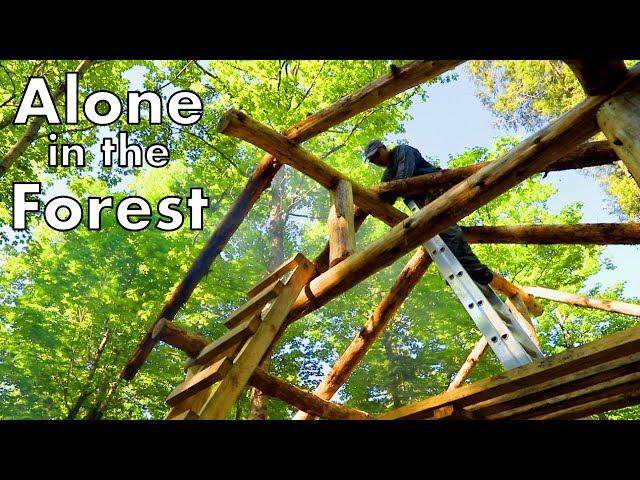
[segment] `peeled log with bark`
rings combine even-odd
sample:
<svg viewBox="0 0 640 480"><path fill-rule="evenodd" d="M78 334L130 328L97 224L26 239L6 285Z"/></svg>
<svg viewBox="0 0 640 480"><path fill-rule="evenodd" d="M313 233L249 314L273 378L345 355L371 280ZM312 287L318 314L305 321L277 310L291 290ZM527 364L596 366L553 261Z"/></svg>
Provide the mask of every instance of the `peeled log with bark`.
<svg viewBox="0 0 640 480"><path fill-rule="evenodd" d="M330 266L333 266L343 260L355 251L355 235L353 198L351 184L344 180L340 180L332 193L333 204L331 207L328 221L330 253Z"/></svg>
<svg viewBox="0 0 640 480"><path fill-rule="evenodd" d="M391 289L378 306L343 354L315 390L314 394L323 399L330 400L335 393L346 381L349 376L361 362L367 352L391 321L402 304L427 270L432 261L425 249L421 247L402 270ZM294 416L294 420L313 420L314 416L304 412L299 412Z"/></svg>
<svg viewBox="0 0 640 480"><path fill-rule="evenodd" d="M545 225L480 226L461 227L465 238L469 243L490 243L499 244L503 243L524 244L596 244L600 245L617 244L640 244L640 223L619 224L615 223L597 223L599 224Z"/></svg>
<svg viewBox="0 0 640 480"><path fill-rule="evenodd" d="M472 350L456 375L446 390L450 391L460 387L470 375L475 367L480 361L481 358L486 351L488 346L488 343L484 335L476 344Z"/></svg>
<svg viewBox="0 0 640 480"><path fill-rule="evenodd" d="M640 305L617 301L604 299L598 299L560 291L539 287L522 287L526 292L536 297L582 307L603 310L615 313L620 313L640 317Z"/></svg>
<svg viewBox="0 0 640 480"><path fill-rule="evenodd" d="M508 281L502 276L496 272L493 272L494 277L490 285L495 289L506 295L509 298L517 295L523 302L530 313L535 316L540 316L545 310L536 302L534 297L515 285Z"/></svg>
<svg viewBox="0 0 640 480"><path fill-rule="evenodd" d="M594 95L606 93L618 84L628 72L623 60L590 60L564 60L573 72L587 95Z"/></svg>

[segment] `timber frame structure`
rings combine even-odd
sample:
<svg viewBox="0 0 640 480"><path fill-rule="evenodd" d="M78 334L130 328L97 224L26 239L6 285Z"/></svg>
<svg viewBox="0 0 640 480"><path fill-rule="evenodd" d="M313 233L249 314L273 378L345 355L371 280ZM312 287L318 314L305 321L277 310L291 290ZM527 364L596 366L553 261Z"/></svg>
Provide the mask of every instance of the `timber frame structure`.
<svg viewBox="0 0 640 480"><path fill-rule="evenodd" d="M432 262L421 244L535 173L611 164L621 160L640 186L640 63L628 70L622 61L565 60L584 88L586 98L566 113L497 160L382 184L371 188L363 187L300 146L303 142L352 117L464 63L458 60L412 61L378 79L279 134L236 109L228 111L219 122L218 132L242 139L268 152L260 161L246 185L138 345L119 376L131 381L159 340L187 353L186 378L166 399L171 408L166 419L224 419L243 388L248 384L299 409L295 419L508 419L574 419L640 403L640 327L634 327L596 341L471 384L462 385L487 348L487 340L481 338L445 393L377 416L329 401L380 335ZM272 272L247 293L249 300L227 319L228 333L213 341L173 325L174 318L282 165L290 165L331 191L333 202L328 221L330 242L312 262L299 253ZM414 249L415 253L380 304L313 393L289 384L260 368L261 361L268 358L288 325L322 306ZM462 230L470 243L640 244L640 224L623 224L541 225L469 227ZM497 274L491 285L505 295L508 308L531 324L531 337L536 338L530 316L542 314L539 298L640 317L640 305L585 297L537 287L518 287ZM354 234L369 214L391 226L386 234L366 246L356 248ZM418 192L429 193L431 201L410 217L390 205L390 199ZM601 130L608 141L587 142Z"/></svg>

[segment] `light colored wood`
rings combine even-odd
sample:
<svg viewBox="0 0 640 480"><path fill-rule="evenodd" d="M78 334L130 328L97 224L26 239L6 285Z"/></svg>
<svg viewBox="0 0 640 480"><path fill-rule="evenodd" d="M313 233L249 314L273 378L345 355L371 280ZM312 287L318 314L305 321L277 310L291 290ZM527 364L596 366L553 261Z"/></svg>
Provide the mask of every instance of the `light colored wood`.
<svg viewBox="0 0 640 480"><path fill-rule="evenodd" d="M244 304L234 312L230 316L225 322L225 325L230 329L237 327L243 320L250 316L257 314L270 302L279 295L283 288L283 284L280 280L276 280L267 288Z"/></svg>
<svg viewBox="0 0 640 480"><path fill-rule="evenodd" d="M480 419L480 417L459 407L456 405L447 405L434 410L432 416L427 420L469 420Z"/></svg>
<svg viewBox="0 0 640 480"><path fill-rule="evenodd" d="M614 360L623 356L640 353L640 327L633 327L622 332L618 332L580 347L569 349L554 356L534 361L530 364L510 370L492 378L482 380L398 409L380 416L381 419L422 418L435 408L454 402L464 408L498 396L507 394L526 387L542 383L558 377L575 373L598 364Z"/></svg>
<svg viewBox="0 0 640 480"><path fill-rule="evenodd" d="M488 345L487 339L483 336L478 341L472 350L456 375L446 390L451 391L461 386L470 375L475 367L480 361L482 355L486 352Z"/></svg>
<svg viewBox="0 0 640 480"><path fill-rule="evenodd" d="M515 319L521 326L535 345L541 350L541 347L539 339L531 318L530 318L528 310L522 299L518 294L508 298L505 301L506 306L508 307Z"/></svg>
<svg viewBox="0 0 640 480"><path fill-rule="evenodd" d="M341 179L331 193L333 203L330 209L328 222L329 234L330 256L330 267L340 262L350 255L355 252L355 240L354 209L352 189L351 184L347 181Z"/></svg>
<svg viewBox="0 0 640 480"><path fill-rule="evenodd" d="M213 364L203 369L188 380L176 386L165 401L171 406L175 406L184 400L221 380L228 372L231 368L232 364L232 360L227 357L224 357Z"/></svg>
<svg viewBox="0 0 640 480"><path fill-rule="evenodd" d="M301 253L295 253L293 256L284 262L270 273L257 284L257 285L247 292L247 297L252 298L274 282L280 279L285 274L294 269L303 257Z"/></svg>
<svg viewBox="0 0 640 480"><path fill-rule="evenodd" d="M373 419L373 416L363 411L327 401L317 396L310 392L290 384L266 372L262 368L257 368L252 375L248 383L257 388L268 395L279 399L293 406L320 418L339 420L362 420Z"/></svg>
<svg viewBox="0 0 640 480"><path fill-rule="evenodd" d="M192 411L194 415L201 407L211 393L217 387L216 383L209 388L189 397L178 404L170 408L164 420L172 419L188 410ZM186 381L189 380L206 367L206 366L196 365L187 369L186 374Z"/></svg>
<svg viewBox="0 0 640 480"><path fill-rule="evenodd" d="M235 349L234 347L243 342L248 338L255 333L260 323L260 316L257 314L252 317L242 322L219 338L202 349L196 360L196 363L203 365L218 361L221 357L229 356L228 352Z"/></svg>
<svg viewBox="0 0 640 480"><path fill-rule="evenodd" d="M490 284L493 288L508 297L519 296L532 316L540 316L544 311L543 307L536 301L534 297L523 290L519 287L510 282L501 275L493 271L494 277Z"/></svg>
<svg viewBox="0 0 640 480"><path fill-rule="evenodd" d="M343 354L336 362L314 391L315 395L325 400L330 400L337 391L346 381L349 376L359 365L367 352L391 321L404 301L423 276L432 262L430 257L424 248L420 247L398 276L389 292L376 308L368 320L354 338ZM292 419L297 420L312 420L314 416L300 410Z"/></svg>
<svg viewBox="0 0 640 480"><path fill-rule="evenodd" d="M581 307L603 310L615 313L619 313L637 317L640 317L640 305L612 300L593 298L546 288L527 286L522 289L535 297Z"/></svg>
<svg viewBox="0 0 640 480"><path fill-rule="evenodd" d="M534 419L541 420L568 420L584 418L585 416L592 415L622 408L640 403L640 387L636 389L610 397L596 400L587 403L537 417Z"/></svg>
<svg viewBox="0 0 640 480"><path fill-rule="evenodd" d="M420 60L407 63L342 98L335 103L307 117L283 133L292 142L301 143L346 120L364 111L372 108L406 90L435 78L462 63L462 60L438 60L432 61ZM282 165L271 154L266 154L253 172L232 206L215 230L163 307L158 317L172 320L191 295L197 285L209 272L212 264L260 197L262 192L267 189ZM126 380L132 380L157 342L150 338L154 322L138 344L130 359L120 373L120 377Z"/></svg>
<svg viewBox="0 0 640 480"><path fill-rule="evenodd" d="M197 414L191 410L186 410L176 415L169 418L166 419L168 420L199 420L199 418Z"/></svg>
<svg viewBox="0 0 640 480"><path fill-rule="evenodd" d="M594 60L585 59L581 60L565 60L565 62L571 69L587 95L596 95L606 93L617 85L624 77L628 71L623 60Z"/></svg>
<svg viewBox="0 0 640 480"><path fill-rule="evenodd" d="M480 170L492 164L492 160L457 168L447 169L400 180L395 180L376 185L371 189L381 197L389 199L400 196L428 193L442 189L447 189L464 180ZM535 173L585 168L602 165L608 165L620 160L607 141L586 142L580 145L564 156L539 170Z"/></svg>
<svg viewBox="0 0 640 480"><path fill-rule="evenodd" d="M256 332L246 343L244 348L237 356L231 369L213 394L198 413L202 419L224 419L227 414L263 357L275 339L295 298L311 278L314 272L314 265L304 258L298 265L269 310L264 316Z"/></svg>
<svg viewBox="0 0 640 480"><path fill-rule="evenodd" d="M636 92L628 92L614 97L605 103L600 109L597 115L599 126L610 142L612 147L626 166L638 185L640 187L640 94Z"/></svg>

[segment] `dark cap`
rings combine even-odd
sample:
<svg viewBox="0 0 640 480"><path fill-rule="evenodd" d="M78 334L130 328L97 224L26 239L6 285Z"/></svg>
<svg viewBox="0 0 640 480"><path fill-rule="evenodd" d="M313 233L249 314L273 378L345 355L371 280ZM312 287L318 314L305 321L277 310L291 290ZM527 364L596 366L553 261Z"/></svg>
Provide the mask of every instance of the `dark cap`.
<svg viewBox="0 0 640 480"><path fill-rule="evenodd" d="M373 140L372 140L366 145L364 153L366 158L369 160L372 158L379 149L385 147L385 145L379 140L375 139Z"/></svg>

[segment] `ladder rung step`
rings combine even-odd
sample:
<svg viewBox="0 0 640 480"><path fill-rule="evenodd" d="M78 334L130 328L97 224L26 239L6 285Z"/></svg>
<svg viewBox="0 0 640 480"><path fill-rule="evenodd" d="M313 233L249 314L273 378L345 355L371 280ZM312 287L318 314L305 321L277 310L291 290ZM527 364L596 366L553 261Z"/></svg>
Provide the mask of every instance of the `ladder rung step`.
<svg viewBox="0 0 640 480"><path fill-rule="evenodd" d="M200 364L205 364L215 362L224 356L231 356L226 354L233 346L245 340L256 332L261 320L260 315L256 315L244 321L218 339L204 347L196 359L195 363Z"/></svg>
<svg viewBox="0 0 640 480"><path fill-rule="evenodd" d="M297 253L287 260L264 278L257 285L247 292L248 297L250 298L254 297L273 282L281 278L286 273L297 267L301 260L306 258L301 253Z"/></svg>
<svg viewBox="0 0 640 480"><path fill-rule="evenodd" d="M199 419L199 417L196 413L191 410L185 410L185 411L177 415L170 418L167 419L169 420L195 420Z"/></svg>
<svg viewBox="0 0 640 480"><path fill-rule="evenodd" d="M229 328L233 328L240 324L241 321L250 316L261 311L264 306L270 301L277 297L284 286L280 279L271 284L268 288L263 291L258 295L252 298L237 310L225 321L225 325Z"/></svg>
<svg viewBox="0 0 640 480"><path fill-rule="evenodd" d="M175 388L167 398L166 401L172 407L184 400L219 381L227 374L233 363L228 357L224 357L217 362L205 368L196 374L190 379L182 383Z"/></svg>

